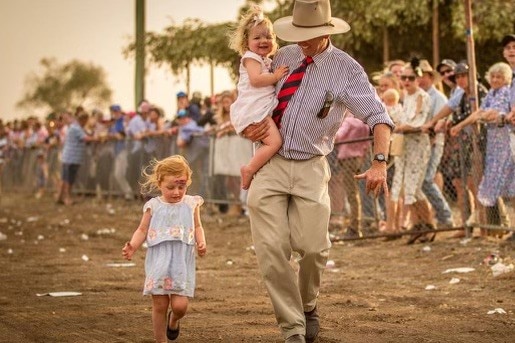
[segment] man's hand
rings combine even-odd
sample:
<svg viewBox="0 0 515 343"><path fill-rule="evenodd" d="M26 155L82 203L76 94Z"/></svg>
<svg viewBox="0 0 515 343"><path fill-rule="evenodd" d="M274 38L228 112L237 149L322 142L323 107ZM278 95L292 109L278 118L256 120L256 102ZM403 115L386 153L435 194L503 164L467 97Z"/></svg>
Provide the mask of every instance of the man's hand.
<svg viewBox="0 0 515 343"><path fill-rule="evenodd" d="M242 136L254 142L263 140L265 138L269 135L268 131L270 123L270 121L265 118L265 119L258 123L252 124L246 127L242 132Z"/></svg>
<svg viewBox="0 0 515 343"><path fill-rule="evenodd" d="M389 192L386 180L386 163L374 161L371 167L363 173L353 176L357 180L364 179L366 183L366 193L368 194L372 191L376 198L383 190L385 196L389 197Z"/></svg>

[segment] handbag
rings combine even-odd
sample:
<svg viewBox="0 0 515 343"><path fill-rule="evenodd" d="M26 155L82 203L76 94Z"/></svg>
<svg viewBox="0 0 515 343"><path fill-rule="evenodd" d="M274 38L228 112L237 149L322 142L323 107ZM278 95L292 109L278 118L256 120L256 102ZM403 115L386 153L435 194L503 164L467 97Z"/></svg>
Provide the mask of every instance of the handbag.
<svg viewBox="0 0 515 343"><path fill-rule="evenodd" d="M390 150L389 156L398 156L402 155L404 146L404 134L397 133L393 133L391 137Z"/></svg>

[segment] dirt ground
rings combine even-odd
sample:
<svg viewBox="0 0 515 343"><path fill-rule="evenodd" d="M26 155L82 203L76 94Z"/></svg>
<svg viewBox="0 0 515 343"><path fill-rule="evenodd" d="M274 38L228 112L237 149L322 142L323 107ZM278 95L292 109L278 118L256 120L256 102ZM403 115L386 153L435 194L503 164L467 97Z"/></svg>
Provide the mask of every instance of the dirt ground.
<svg viewBox="0 0 515 343"><path fill-rule="evenodd" d="M74 342L129 342L152 343L151 298L142 296L144 249L136 253L133 267L109 267L109 263L126 262L121 259L121 246L128 240L139 221L142 203L135 201L83 199L71 207L55 205L50 195L38 200L23 194L3 194L0 200L0 231L4 236L0 243L1 286L0 291L0 342ZM334 244L330 257L335 266L326 270L319 300L321 330L318 342L515 342L515 271L494 277L490 266L482 261L494 252L505 264L515 263L514 243L497 240L476 238L466 242L448 238L448 233L439 235L432 244L405 245L406 239L386 242L377 239ZM208 242L208 256L198 260L196 297L191 301L188 316L182 321L180 342L282 342L265 289L258 272L247 218L215 214L205 210L202 214ZM58 291L78 291L82 296L70 297L39 296L35 294ZM474 271L467 273L442 273L449 268L472 267ZM497 308L503 309L507 314L486 314ZM451 278L460 278L460 283L450 284ZM434 290L425 290L428 285L436 286Z"/></svg>

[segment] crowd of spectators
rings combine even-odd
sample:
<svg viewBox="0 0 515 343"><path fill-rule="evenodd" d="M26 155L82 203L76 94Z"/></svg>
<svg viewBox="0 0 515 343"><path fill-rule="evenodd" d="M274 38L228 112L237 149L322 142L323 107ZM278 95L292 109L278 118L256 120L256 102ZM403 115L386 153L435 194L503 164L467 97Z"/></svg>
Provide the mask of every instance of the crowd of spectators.
<svg viewBox="0 0 515 343"><path fill-rule="evenodd" d="M481 235L491 234L502 237L505 232L500 230L489 232L483 228L490 226L508 227L515 207L515 153L513 147L515 120L515 35L506 35L501 42L502 54L506 62L498 62L491 66L484 76L489 85L484 85L479 75L471 75L467 62L443 59L434 70L427 60L413 59L409 61L395 60L388 63L383 71L376 75L377 90L396 126L392 138L389 174L391 191L390 198L383 204L380 230L391 235L389 239L401 237L402 232L408 230L415 233L436 228L464 227L469 229L476 226L482 228ZM346 233L350 238L360 234L361 223L355 222L361 217L356 215L353 205ZM474 96L470 91L469 79L477 80L477 111L472 107ZM435 235L413 234L408 242L433 240ZM449 203L457 199L458 210L454 214ZM348 194L353 198L355 193L353 186L345 185ZM333 197L332 201L336 209L342 201ZM466 230L456 232L455 237L466 236ZM332 223L342 222L341 217L333 216ZM341 127L349 124L345 122L353 117L349 114ZM512 199L511 209L505 201ZM360 201L366 201L362 193Z"/></svg>
<svg viewBox="0 0 515 343"><path fill-rule="evenodd" d="M425 230L437 227L470 226L478 223L509 226L509 207L503 200L515 198L514 127L514 103L515 35L507 35L502 42L503 55L507 63L497 62L487 73L488 87L478 78L479 111L473 111L470 101L469 67L466 61L457 62L448 58L444 59L433 69L427 60L395 60L388 63L384 70L374 76L378 94L396 125L390 158L389 179L392 197L380 200L379 213L351 175L367 168L370 144L366 139L369 132L348 112L339 132L334 152L329 157L333 175L330 185L330 191L333 210L332 225L347 227L348 236L362 235L363 217L375 217L380 219L377 229L394 236L404 230ZM240 189L239 166L246 162L253 152L251 143L236 135L230 121L230 107L235 98L234 92L228 91L203 99L197 91L191 96L183 92L177 93L177 110L172 116L165 116L162 109L144 99L135 111L128 111L114 103L107 111L92 109L89 113L82 107L49 115L44 121L34 117L6 122L0 119L0 176L7 165L13 170L22 171L21 158L25 149L36 150L35 179L30 181L38 199L53 185L57 201L69 203L61 198L63 176L60 156L71 126L85 113L90 114L82 126L85 136L79 135L79 140L111 144L99 144L95 147L96 167L108 165L120 194L129 200L138 196L141 171L154 158L160 158L172 151L161 142L164 137L190 161L199 177L199 194L214 199L245 203L245 192ZM7 181L11 184L23 184L23 172L13 172ZM211 158L221 160L230 159L231 163L220 163L213 169ZM227 202L221 201L217 208L222 212L228 212ZM216 139L221 149L210 151L212 139ZM451 205L455 203L460 212L452 214ZM76 163L80 165L87 157L82 156ZM352 146L344 142L358 139ZM235 171L228 169L237 164ZM234 155L242 157L234 161Z"/></svg>
<svg viewBox="0 0 515 343"><path fill-rule="evenodd" d="M72 154L71 164L78 166L85 164L84 168L98 173L103 169L109 169L119 194L127 199L132 199L140 197L139 183L142 169L149 165L151 159L160 158L176 149L183 154L195 168L200 182L199 194L222 201L218 207L222 213L232 209L223 200L238 202L245 196L239 193L239 180L234 176L239 174L239 165L233 173L229 172L210 178L216 182L208 183L208 177L210 164L209 155L210 139L236 136L230 124L228 109L236 97L233 92L225 91L215 96L202 98L196 91L191 98L183 91L177 93L177 111L167 119L161 108L146 100L141 101L136 111L127 111L117 104L111 105L108 110L93 109L89 111L82 107L77 107L74 112L64 111L47 116L44 120L32 116L26 119L7 121L0 120L0 168L8 168L11 172L0 179L11 186L29 185L38 199L52 186L58 203L71 204L71 199L63 193L62 186L70 181L70 171L63 166L71 163L62 159ZM31 173L22 174L24 154L31 150L38 159L32 164L36 169ZM78 170L72 168L71 182L73 186ZM251 152L249 147L247 156L240 156L241 163L245 163ZM73 126L75 134L76 140L71 139L68 134ZM33 175L33 180L24 180L23 175ZM107 185L100 184L101 189L108 189ZM90 154L95 154L93 161ZM239 213L241 209L233 209Z"/></svg>

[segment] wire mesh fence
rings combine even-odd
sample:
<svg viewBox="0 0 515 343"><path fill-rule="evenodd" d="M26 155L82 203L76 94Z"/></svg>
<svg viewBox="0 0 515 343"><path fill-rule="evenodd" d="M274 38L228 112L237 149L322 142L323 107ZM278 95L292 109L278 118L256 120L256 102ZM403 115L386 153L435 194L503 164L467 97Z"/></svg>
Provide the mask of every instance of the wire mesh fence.
<svg viewBox="0 0 515 343"><path fill-rule="evenodd" d="M446 132L445 141L433 142L431 156L424 168L433 170L423 187L435 226L443 230L449 230L479 228L500 236L508 230L514 230L512 223L515 218L513 201L504 192L509 186L509 178L515 179L515 171L512 167L514 158L505 138L495 141L494 137L509 137L510 128L489 124L483 124L477 127L468 127L455 137ZM74 188L75 193L100 196L122 196L133 199L140 195L139 183L142 171L154 157L158 159L174 154L182 154L189 160L194 172L194 177L190 192L202 195L208 203L219 205L220 210L227 209L227 205L236 204L245 208L246 192L240 189L239 168L252 157L252 142L235 135L219 138L211 137L208 147L192 144L183 149L177 148L175 136L166 136L153 139L152 149L146 149L144 144L137 149L128 142L121 150L115 141L88 144L86 158L80 169ZM388 199L381 195L377 198L365 193L364 182L355 180L353 176L368 169L371 163L371 145L362 156L342 159L338 157L338 148L343 145L350 145L365 141L371 142L371 137L365 136L337 143L333 152L327 156L332 175L329 185L332 211L330 229L335 232L359 231L359 237L377 237L386 236L382 230L388 221ZM46 149L35 148L11 149L5 160L1 178L3 191L36 192L37 188L43 186L48 193L58 186L60 178L59 146ZM414 214L403 210L401 195L399 224L400 228L411 228ZM402 162L402 156L390 157L388 172L388 182L391 187L397 163ZM442 211L443 206L437 203L443 201L451 212L447 219ZM430 192L440 192L442 198L434 200ZM404 151L409 151L410 145L404 145Z"/></svg>

